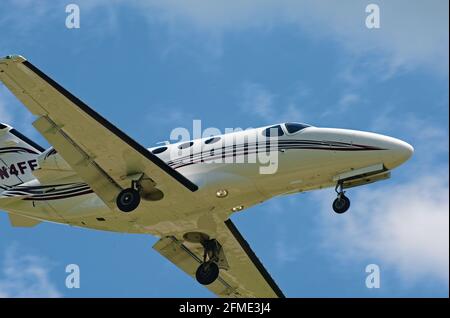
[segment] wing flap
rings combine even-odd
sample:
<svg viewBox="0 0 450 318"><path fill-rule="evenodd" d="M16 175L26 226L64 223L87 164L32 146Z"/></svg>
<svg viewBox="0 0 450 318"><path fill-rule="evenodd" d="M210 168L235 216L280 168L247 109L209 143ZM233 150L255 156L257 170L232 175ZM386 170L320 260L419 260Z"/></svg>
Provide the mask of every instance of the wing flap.
<svg viewBox="0 0 450 318"><path fill-rule="evenodd" d="M9 217L10 223L13 227L33 227L41 223L42 221L28 217L23 216L9 213Z"/></svg>
<svg viewBox="0 0 450 318"><path fill-rule="evenodd" d="M29 197L29 195L13 195L15 196L6 195L3 193L1 193L0 196L0 208L5 208L12 204ZM3 192L5 192L4 190Z"/></svg>
<svg viewBox="0 0 450 318"><path fill-rule="evenodd" d="M110 208L115 209L115 196L121 189L121 187L101 169L95 161L95 157L92 157L82 149L54 123L47 117L43 116L36 120L33 124L38 131L57 149L60 154L67 162L78 174L102 199Z"/></svg>

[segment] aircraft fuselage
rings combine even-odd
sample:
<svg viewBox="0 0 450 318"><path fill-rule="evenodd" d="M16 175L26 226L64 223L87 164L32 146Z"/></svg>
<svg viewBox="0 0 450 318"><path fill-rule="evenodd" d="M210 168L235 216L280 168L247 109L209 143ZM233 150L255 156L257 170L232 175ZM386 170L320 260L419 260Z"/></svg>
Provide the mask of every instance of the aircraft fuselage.
<svg viewBox="0 0 450 318"><path fill-rule="evenodd" d="M342 179L352 187L352 182L364 184L384 179L390 171L408 159L414 150L410 145L400 140L382 135L354 130L307 127L290 135L283 123L272 127L281 127L280 136L259 139L268 127L260 128L166 145L149 149L170 166L199 186L199 190L193 193L196 204L178 205L166 204L164 199L152 200L146 208L127 213L111 210L102 201L51 147L38 158L39 166L35 173L46 177L32 180L21 185L35 191L28 198L11 203L5 209L9 212L44 220L84 227L112 231L138 233L150 233L158 236L177 235L181 232L204 227L207 233L208 218L217 218L225 220L233 213L241 211L278 195L295 193L335 186ZM164 217L151 211L164 211ZM36 193L36 187L40 187L42 191Z"/></svg>

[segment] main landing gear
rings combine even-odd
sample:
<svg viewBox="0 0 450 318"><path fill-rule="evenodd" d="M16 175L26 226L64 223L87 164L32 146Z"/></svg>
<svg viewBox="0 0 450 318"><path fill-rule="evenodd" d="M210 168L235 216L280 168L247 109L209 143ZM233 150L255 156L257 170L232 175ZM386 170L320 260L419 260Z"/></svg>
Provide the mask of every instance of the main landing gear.
<svg viewBox="0 0 450 318"><path fill-rule="evenodd" d="M121 191L117 197L116 202L117 206L121 211L126 212L130 212L134 210L139 206L140 202L141 199L139 189L140 191L140 186L138 181L132 181L131 186L130 188L127 188Z"/></svg>
<svg viewBox="0 0 450 318"><path fill-rule="evenodd" d="M338 182L336 186L335 190L337 194L337 198L334 201L332 206L334 211L339 214L345 213L349 208L350 206L350 200L345 195L345 191L343 191L343 186L342 182Z"/></svg>
<svg viewBox="0 0 450 318"><path fill-rule="evenodd" d="M219 260L219 255L221 247L218 242L214 239L209 239L200 243L203 245L204 251L203 263L199 266L196 272L196 278L199 283L203 285L208 285L214 282L218 278L219 274L219 268L217 264Z"/></svg>

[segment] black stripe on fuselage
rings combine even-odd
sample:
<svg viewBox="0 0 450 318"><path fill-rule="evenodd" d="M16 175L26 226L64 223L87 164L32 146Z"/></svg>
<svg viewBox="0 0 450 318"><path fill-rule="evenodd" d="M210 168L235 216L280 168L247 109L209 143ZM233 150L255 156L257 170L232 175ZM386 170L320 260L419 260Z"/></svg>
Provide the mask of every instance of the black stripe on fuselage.
<svg viewBox="0 0 450 318"><path fill-rule="evenodd" d="M316 150L347 151L359 151L382 150L386 150L378 147L363 145L359 145L337 142L326 142L302 141L282 141L273 145L269 143L260 144L254 143L250 145L246 144L242 144L235 147L230 146L218 148L215 148L187 155L168 162L171 167L178 168L190 165L223 158L222 159L233 157L258 153L261 151L266 151L295 150Z"/></svg>
<svg viewBox="0 0 450 318"><path fill-rule="evenodd" d="M40 154L34 150L28 148L20 147L4 147L0 148L0 154L9 153L23 153Z"/></svg>
<svg viewBox="0 0 450 318"><path fill-rule="evenodd" d="M88 189L80 192L63 195L57 196L39 197L35 198L35 197L24 198L24 200L31 201L43 201L54 200L65 199L79 196L93 193L95 192L91 189Z"/></svg>
<svg viewBox="0 0 450 318"><path fill-rule="evenodd" d="M7 192L7 194L26 195L32 195L33 198L39 198L52 197L52 196L68 194L74 193L87 190L91 190L89 186L85 185L87 186L75 188L62 190L58 191L51 191L44 193L40 193L26 192L18 190L12 190Z"/></svg>
<svg viewBox="0 0 450 318"><path fill-rule="evenodd" d="M31 186L25 186L19 185L14 187L10 187L9 190L16 190L28 192L39 193L45 193L51 191L56 191L76 188L83 187L87 186L87 184L82 182L77 182L79 183L56 184L43 185ZM38 192L35 191L40 191Z"/></svg>
<svg viewBox="0 0 450 318"><path fill-rule="evenodd" d="M49 185L31 186L26 186L24 187L20 186L12 187L2 193L2 195L11 197L18 196L30 196L23 200L50 200L67 198L82 195L89 193L93 193L93 191L87 184L83 183L70 183L68 184Z"/></svg>

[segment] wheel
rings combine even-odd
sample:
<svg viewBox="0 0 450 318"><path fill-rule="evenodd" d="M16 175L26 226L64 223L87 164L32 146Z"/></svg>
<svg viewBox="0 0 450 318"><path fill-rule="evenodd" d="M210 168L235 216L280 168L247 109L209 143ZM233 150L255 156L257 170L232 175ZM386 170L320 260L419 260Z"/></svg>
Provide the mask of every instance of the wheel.
<svg viewBox="0 0 450 318"><path fill-rule="evenodd" d="M199 283L203 285L208 285L212 283L218 278L219 274L219 269L217 264L213 262L205 262L207 263L202 263L198 268L196 272L196 278Z"/></svg>
<svg viewBox="0 0 450 318"><path fill-rule="evenodd" d="M117 197L116 202L117 205L120 210L124 212L130 212L136 209L138 206L140 202L140 195L138 191L138 190L132 188L128 188L123 190L122 190Z"/></svg>
<svg viewBox="0 0 450 318"><path fill-rule="evenodd" d="M341 194L334 200L333 205L333 209L336 213L341 214L345 212L349 209L350 205L350 201L345 195Z"/></svg>

